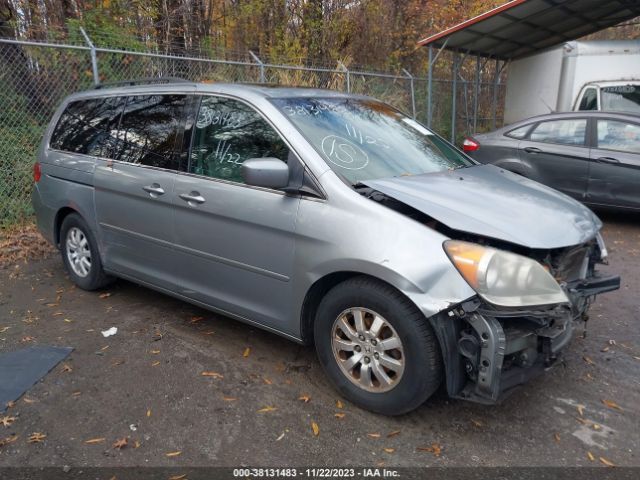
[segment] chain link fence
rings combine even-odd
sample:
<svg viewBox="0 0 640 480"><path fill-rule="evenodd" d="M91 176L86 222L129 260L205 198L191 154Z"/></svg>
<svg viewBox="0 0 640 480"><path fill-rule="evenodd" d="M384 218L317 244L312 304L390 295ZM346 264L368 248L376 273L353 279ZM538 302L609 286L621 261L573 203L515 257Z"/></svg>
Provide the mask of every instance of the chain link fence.
<svg viewBox="0 0 640 480"><path fill-rule="evenodd" d="M264 63L252 53L244 60L219 60L207 58L165 55L157 53L96 48L86 36L87 46L46 43L0 38L0 228L28 219L32 213L30 202L32 183L32 169L43 132L55 110L64 97L74 92L90 88L95 84L150 77L178 77L193 81L267 83L324 88L368 95L389 103L433 128L447 138L458 141L464 133L488 130L501 120L501 107L496 111L494 95L500 107L504 93L504 83L465 81L462 77L455 82L450 78L413 77L408 71L397 74L350 70L339 62L335 68L325 68Z"/></svg>

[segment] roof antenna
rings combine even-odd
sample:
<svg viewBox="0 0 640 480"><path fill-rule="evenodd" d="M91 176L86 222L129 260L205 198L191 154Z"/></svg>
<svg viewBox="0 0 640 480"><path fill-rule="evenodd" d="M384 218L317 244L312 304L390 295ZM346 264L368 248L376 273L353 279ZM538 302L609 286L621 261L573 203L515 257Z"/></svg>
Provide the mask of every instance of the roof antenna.
<svg viewBox="0 0 640 480"><path fill-rule="evenodd" d="M542 96L539 96L539 100L544 104L549 111L549 113L554 113L554 112L553 108L549 106L547 102L546 102Z"/></svg>

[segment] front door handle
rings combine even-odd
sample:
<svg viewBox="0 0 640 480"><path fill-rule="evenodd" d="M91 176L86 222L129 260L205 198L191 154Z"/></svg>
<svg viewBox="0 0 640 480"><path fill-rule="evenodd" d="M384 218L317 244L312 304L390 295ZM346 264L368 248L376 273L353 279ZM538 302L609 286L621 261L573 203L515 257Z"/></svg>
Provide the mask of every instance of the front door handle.
<svg viewBox="0 0 640 480"><path fill-rule="evenodd" d="M153 183L153 184L146 186L142 187L143 190L149 193L151 197L155 198L165 193L164 189L157 183Z"/></svg>
<svg viewBox="0 0 640 480"><path fill-rule="evenodd" d="M193 191L188 194L184 193L179 195L180 198L185 201L190 205L201 204L205 202L205 198L200 195L198 191Z"/></svg>
<svg viewBox="0 0 640 480"><path fill-rule="evenodd" d="M536 154L537 153L543 153L542 150L536 147L525 147L524 150L525 152L530 153Z"/></svg>
<svg viewBox="0 0 640 480"><path fill-rule="evenodd" d="M610 157L600 157L596 159L596 162L600 163L613 164L619 164L620 162L618 159Z"/></svg>

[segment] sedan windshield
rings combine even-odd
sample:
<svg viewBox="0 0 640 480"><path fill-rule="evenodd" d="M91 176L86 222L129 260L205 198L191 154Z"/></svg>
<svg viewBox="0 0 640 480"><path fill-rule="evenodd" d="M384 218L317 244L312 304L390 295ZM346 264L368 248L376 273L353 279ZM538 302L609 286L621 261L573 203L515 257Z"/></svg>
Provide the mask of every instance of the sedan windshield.
<svg viewBox="0 0 640 480"><path fill-rule="evenodd" d="M282 98L273 100L274 104L288 117L324 158L332 169L354 185L363 181L398 176L430 173L473 165L472 161L441 138L414 120L402 114L388 105L371 99L344 98Z"/></svg>

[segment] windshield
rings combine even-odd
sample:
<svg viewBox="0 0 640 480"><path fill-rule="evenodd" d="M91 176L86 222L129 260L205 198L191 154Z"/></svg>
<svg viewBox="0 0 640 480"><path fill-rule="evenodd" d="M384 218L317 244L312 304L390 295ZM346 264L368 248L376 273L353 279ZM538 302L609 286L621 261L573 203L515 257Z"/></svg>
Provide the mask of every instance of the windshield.
<svg viewBox="0 0 640 480"><path fill-rule="evenodd" d="M473 165L472 161L445 141L415 121L405 116L388 105L374 100L351 98L283 98L272 101L305 136L333 170L353 184L368 180L407 175L430 173Z"/></svg>
<svg viewBox="0 0 640 480"><path fill-rule="evenodd" d="M601 110L610 111L619 111L640 113L640 85L635 85L630 84L626 85L620 85L601 88Z"/></svg>

